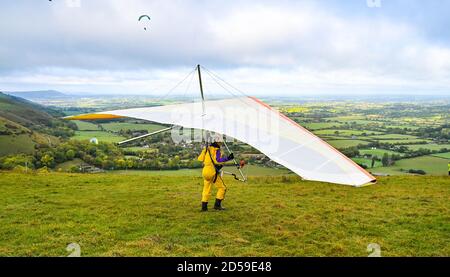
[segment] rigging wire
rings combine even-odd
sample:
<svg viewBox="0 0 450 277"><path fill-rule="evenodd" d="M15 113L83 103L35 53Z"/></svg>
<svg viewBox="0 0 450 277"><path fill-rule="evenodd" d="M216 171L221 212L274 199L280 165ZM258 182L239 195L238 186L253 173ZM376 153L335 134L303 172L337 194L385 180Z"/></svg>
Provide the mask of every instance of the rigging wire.
<svg viewBox="0 0 450 277"><path fill-rule="evenodd" d="M241 90L235 87L225 80L219 76L215 73L208 69L203 66L201 66L205 71L215 76L215 77L223 82L233 89L241 94L246 97L248 97L248 95L246 94Z"/></svg>
<svg viewBox="0 0 450 277"><path fill-rule="evenodd" d="M237 95L230 90L228 89L218 81L216 80L221 80L229 86L233 88L243 95L247 98L250 97L240 90L234 87L230 84L221 78L216 74L213 73L202 66L205 70L205 71L211 78L211 79L224 89L225 91L229 93L233 96L238 100L245 104L247 106L253 109L258 110L256 107L252 106L248 103L245 101L243 101L239 95Z"/></svg>
<svg viewBox="0 0 450 277"><path fill-rule="evenodd" d="M192 74L190 79L188 83L188 85L185 91L184 90L183 98L186 97L187 94L190 89L191 86L194 78L195 74Z"/></svg>
<svg viewBox="0 0 450 277"><path fill-rule="evenodd" d="M185 77L174 86L165 94L155 99L155 101L159 101L163 99L164 99L178 87L192 74L196 71L196 67L185 76L187 77Z"/></svg>

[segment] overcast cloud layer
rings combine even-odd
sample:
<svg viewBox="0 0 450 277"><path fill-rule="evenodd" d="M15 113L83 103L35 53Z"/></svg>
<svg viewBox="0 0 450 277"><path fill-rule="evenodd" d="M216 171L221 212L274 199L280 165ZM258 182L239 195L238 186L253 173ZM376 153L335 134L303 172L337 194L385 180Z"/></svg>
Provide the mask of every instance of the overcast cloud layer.
<svg viewBox="0 0 450 277"><path fill-rule="evenodd" d="M71 7L77 0L18 0L0 2L0 90L23 90L54 89L70 92L160 94L179 81L198 63L212 69L231 83L249 94L262 95L272 94L292 95L368 93L421 94L450 94L450 1L409 1L381 0L381 7L369 8L366 0L341 1L335 0L311 1L220 1L80 0L80 7ZM152 18L148 23L136 21L141 14L147 14Z"/></svg>

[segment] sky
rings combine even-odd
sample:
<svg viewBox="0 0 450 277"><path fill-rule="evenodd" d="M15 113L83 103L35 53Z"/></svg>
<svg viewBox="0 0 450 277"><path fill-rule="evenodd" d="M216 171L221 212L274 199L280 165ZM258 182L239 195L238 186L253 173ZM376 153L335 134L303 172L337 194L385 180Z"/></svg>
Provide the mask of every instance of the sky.
<svg viewBox="0 0 450 277"><path fill-rule="evenodd" d="M338 0L306 1L296 0L260 1L172 0L1 0L0 5L0 91L44 90L52 89L70 93L81 92L100 94L132 94L155 95L164 94L187 75L197 64L201 64L247 94L252 95L286 96L386 94L407 95L450 95L450 1L442 0ZM205 90L215 91L214 82L205 80ZM139 15L148 14L151 19L138 21ZM190 87L179 89L190 92Z"/></svg>

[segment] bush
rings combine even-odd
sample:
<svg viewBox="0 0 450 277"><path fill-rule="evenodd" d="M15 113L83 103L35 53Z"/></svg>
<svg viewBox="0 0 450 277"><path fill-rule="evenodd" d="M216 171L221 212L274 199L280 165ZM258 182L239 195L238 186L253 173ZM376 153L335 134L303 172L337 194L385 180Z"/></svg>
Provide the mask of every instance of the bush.
<svg viewBox="0 0 450 277"><path fill-rule="evenodd" d="M80 167L75 165L71 167L70 167L69 171L72 173L79 173L80 171Z"/></svg>
<svg viewBox="0 0 450 277"><path fill-rule="evenodd" d="M413 174L426 175L426 172L423 170L412 169L408 170L408 174L409 173Z"/></svg>
<svg viewBox="0 0 450 277"><path fill-rule="evenodd" d="M26 167L19 165L18 165L14 167L13 171L19 173L24 173L28 172L28 169Z"/></svg>
<svg viewBox="0 0 450 277"><path fill-rule="evenodd" d="M49 170L47 166L44 166L40 168L35 171L39 174L44 174L49 173Z"/></svg>
<svg viewBox="0 0 450 277"><path fill-rule="evenodd" d="M360 167L364 169L368 169L368 166L364 164L357 163Z"/></svg>

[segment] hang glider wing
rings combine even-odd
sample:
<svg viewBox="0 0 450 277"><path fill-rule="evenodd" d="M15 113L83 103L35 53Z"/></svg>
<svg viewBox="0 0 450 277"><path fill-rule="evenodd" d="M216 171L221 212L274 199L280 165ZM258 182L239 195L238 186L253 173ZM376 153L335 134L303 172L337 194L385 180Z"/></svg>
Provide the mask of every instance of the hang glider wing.
<svg viewBox="0 0 450 277"><path fill-rule="evenodd" d="M201 129L223 134L248 144L260 151L274 161L291 170L306 180L320 181L353 186L357 187L376 182L375 178L340 152L286 116L254 97L245 97L222 100L205 101L203 107L202 102L120 110L109 111L93 114L68 117L73 120L100 119L127 117L180 126L187 128Z"/></svg>

